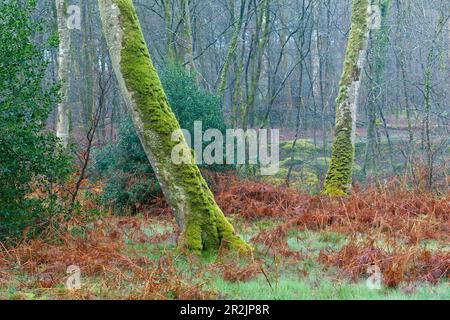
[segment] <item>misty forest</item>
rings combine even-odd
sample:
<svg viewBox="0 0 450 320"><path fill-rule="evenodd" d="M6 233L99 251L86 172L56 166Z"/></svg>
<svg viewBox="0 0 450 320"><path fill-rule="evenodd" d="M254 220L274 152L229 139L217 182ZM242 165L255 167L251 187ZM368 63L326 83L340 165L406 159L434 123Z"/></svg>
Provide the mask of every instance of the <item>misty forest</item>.
<svg viewBox="0 0 450 320"><path fill-rule="evenodd" d="M0 0L0 300L102 299L131 300L258 300L450 299L450 0Z"/></svg>

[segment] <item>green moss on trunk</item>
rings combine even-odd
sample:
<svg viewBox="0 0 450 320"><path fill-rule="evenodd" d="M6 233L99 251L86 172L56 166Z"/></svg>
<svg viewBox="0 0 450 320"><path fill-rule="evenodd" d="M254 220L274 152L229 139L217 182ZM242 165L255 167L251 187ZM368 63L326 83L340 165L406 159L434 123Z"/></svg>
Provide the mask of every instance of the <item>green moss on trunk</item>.
<svg viewBox="0 0 450 320"><path fill-rule="evenodd" d="M353 0L352 5L352 16L351 29L346 54L343 73L340 84L339 95L337 100L336 125L332 159L328 174L325 183L325 193L331 195L343 195L347 194L350 188L352 180L352 171L354 163L354 156L355 152L353 134L354 136L354 120L351 111L356 109L357 97L357 90L351 87L356 83L361 81L361 53L367 44L367 39L369 27L368 22L368 9L370 4L370 0Z"/></svg>
<svg viewBox="0 0 450 320"><path fill-rule="evenodd" d="M216 252L223 242L231 248L247 252L252 248L235 234L234 228L227 220L215 201L212 193L207 185L193 159L190 165L176 165L171 161L172 149L183 141L172 141L172 133L181 129L170 107L159 78L152 62L139 22L132 0L111 0L118 6L120 13L119 18L123 32L120 69L128 91L132 94L136 110L133 110L143 127L137 126L137 130L144 148L163 188L166 198L177 216L183 216L181 226L184 231L179 244L198 254L206 252Z"/></svg>

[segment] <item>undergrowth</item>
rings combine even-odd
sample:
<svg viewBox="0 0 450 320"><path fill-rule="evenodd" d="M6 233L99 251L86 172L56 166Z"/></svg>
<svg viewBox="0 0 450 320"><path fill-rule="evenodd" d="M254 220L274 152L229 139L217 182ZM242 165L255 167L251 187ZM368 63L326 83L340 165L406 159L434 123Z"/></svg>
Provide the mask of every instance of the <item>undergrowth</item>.
<svg viewBox="0 0 450 320"><path fill-rule="evenodd" d="M449 236L450 218L450 198L406 189L394 182L382 188L357 191L347 198L332 198L302 194L295 190L252 181L241 181L231 175L213 174L208 177L215 192L217 201L245 239L249 240L256 249L252 257L240 257L223 249L218 256L203 259L175 251L179 233L170 211L162 197L156 197L144 211L134 217L119 217L97 208L100 213L92 215L95 204L87 198L81 200L82 208L79 214L56 229L48 230L42 239L26 239L13 248L0 243L0 298L15 299L215 299L348 299L369 298L380 299L449 298L448 287L450 260ZM78 265L82 272L82 289L77 291L65 290L66 270L69 265ZM379 266L383 276L383 290L370 291L365 284L368 268L373 265Z"/></svg>

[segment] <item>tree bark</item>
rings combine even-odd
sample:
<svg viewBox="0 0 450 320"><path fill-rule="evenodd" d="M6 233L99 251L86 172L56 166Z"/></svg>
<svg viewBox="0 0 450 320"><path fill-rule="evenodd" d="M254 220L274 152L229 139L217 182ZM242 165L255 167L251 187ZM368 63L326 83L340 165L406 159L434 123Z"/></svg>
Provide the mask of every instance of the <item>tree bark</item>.
<svg viewBox="0 0 450 320"><path fill-rule="evenodd" d="M259 40L259 31L255 32L255 36L258 44L256 54L254 55L255 59L255 69L252 78L249 92L245 108L242 122L243 124L243 129L245 130L253 126L254 118L254 112L255 102L258 86L260 79L262 71L262 66L264 53L266 45L269 41L270 11L270 0L263 0L261 5L262 7L262 14L259 28L257 25L257 30L262 27L262 34Z"/></svg>
<svg viewBox="0 0 450 320"><path fill-rule="evenodd" d="M57 112L56 135L61 141L63 146L67 148L69 141L70 119L70 110L68 104L69 82L69 72L70 62L69 58L70 52L70 31L67 25L66 13L67 5L66 0L56 0L57 22L58 26L59 40L58 71L58 78L61 83L61 87L60 92L61 96L61 100L58 105Z"/></svg>
<svg viewBox="0 0 450 320"><path fill-rule="evenodd" d="M344 195L348 193L351 188L355 149L356 127L356 118L358 107L362 72L366 58L369 32L369 16L370 0L352 0L352 10L351 27L346 54L343 74L341 78L339 94L337 101L336 118L336 125L333 145L332 160L325 182L325 193L331 195Z"/></svg>
<svg viewBox="0 0 450 320"><path fill-rule="evenodd" d="M292 91L291 81L288 79L285 84L286 100L286 104L290 112L293 108L294 104L293 100ZM289 71L289 52L284 52L282 59L282 73L287 76ZM280 43L280 47L289 47L288 43L289 39L284 29L280 29L280 35L279 39ZM283 27L288 19L284 15L285 13L282 7L282 0L279 0L279 4L281 9L280 12L280 20Z"/></svg>
<svg viewBox="0 0 450 320"><path fill-rule="evenodd" d="M366 143L365 157L363 169L363 173L372 172L376 174L376 168L377 134L377 106L382 103L383 92L382 87L384 79L384 74L387 56L389 41L389 30L387 22L390 6L390 0L376 0L374 3L380 8L381 14L381 24L380 29L371 32L369 39L370 47L371 47L369 55L372 55L372 61L368 64L372 66L369 67L371 75L371 85L369 93L368 110L367 144Z"/></svg>
<svg viewBox="0 0 450 320"><path fill-rule="evenodd" d="M314 7L313 11L314 19L314 27L312 37L311 51L312 57L312 75L313 83L312 88L313 98L316 104L318 100L321 95L320 80L320 66L321 62L320 51L320 43L321 39L320 30L320 18L321 12L320 7L320 3L317 3Z"/></svg>
<svg viewBox="0 0 450 320"><path fill-rule="evenodd" d="M166 31L166 44L167 48L166 48L169 59L172 62L176 60L176 53L175 42L172 27L172 22L171 11L170 0L162 0L162 5L164 9L164 16Z"/></svg>
<svg viewBox="0 0 450 320"><path fill-rule="evenodd" d="M187 56L183 57L184 61L188 62L189 69L191 73L195 73L194 50L194 41L192 32L192 28L191 13L189 4L189 0L181 0L182 9L184 13L183 17L184 25L184 35L185 41L187 48Z"/></svg>
<svg viewBox="0 0 450 320"><path fill-rule="evenodd" d="M213 195L194 162L193 155L181 134L175 142L172 138L174 132L178 132L180 127L170 107L159 78L152 62L132 0L98 0L103 28L110 52L113 66L123 96L130 113L141 142L158 179L167 200L173 210L182 233L179 245L198 254L206 252L215 253L223 244L242 252L249 252L252 248L235 234L234 228L225 217L215 201ZM181 146L183 151L189 158L189 164L175 164L170 157L175 146Z"/></svg>
<svg viewBox="0 0 450 320"><path fill-rule="evenodd" d="M238 44L239 36L240 36L243 23L243 19L246 5L246 0L241 0L241 3L238 21L234 22L235 26L230 44L227 53L222 71L220 77L220 84L218 94L222 99L224 92L225 94L226 87L229 68L232 60L235 54Z"/></svg>

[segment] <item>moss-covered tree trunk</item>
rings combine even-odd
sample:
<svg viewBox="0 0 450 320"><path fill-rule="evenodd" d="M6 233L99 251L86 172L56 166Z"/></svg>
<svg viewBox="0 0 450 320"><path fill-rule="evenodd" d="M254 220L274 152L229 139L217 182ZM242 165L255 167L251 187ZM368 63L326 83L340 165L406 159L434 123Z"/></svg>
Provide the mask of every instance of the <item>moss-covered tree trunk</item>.
<svg viewBox="0 0 450 320"><path fill-rule="evenodd" d="M352 10L351 27L346 54L343 73L340 83L339 95L337 100L336 117L336 124L331 163L325 182L325 193L331 195L343 195L347 194L351 187L352 179L352 171L354 163L356 124L356 118L359 100L359 96L363 67L365 62L369 35L370 11L370 0L352 0Z"/></svg>
<svg viewBox="0 0 450 320"><path fill-rule="evenodd" d="M59 37L58 71L58 78L61 83L61 100L57 108L56 136L61 140L64 147L68 147L70 124L70 110L68 105L69 77L69 70L70 62L69 58L70 54L70 31L67 25L66 13L67 7L66 0L57 0L55 1L57 16L57 21Z"/></svg>
<svg viewBox="0 0 450 320"><path fill-rule="evenodd" d="M152 62L132 0L98 0L103 28L110 52L112 63L125 101L144 149L159 181L166 198L172 208L183 233L181 237L180 246L185 247L199 254L205 252L216 252L222 244L241 251L249 251L250 247L236 235L232 225L228 221L216 203L212 194L194 161L191 151L180 134L178 141L172 141L172 135L180 129L179 125L170 107L159 78ZM173 147L182 145L185 155L189 155L191 164L175 165L171 158Z"/></svg>

